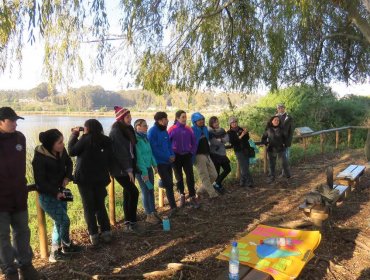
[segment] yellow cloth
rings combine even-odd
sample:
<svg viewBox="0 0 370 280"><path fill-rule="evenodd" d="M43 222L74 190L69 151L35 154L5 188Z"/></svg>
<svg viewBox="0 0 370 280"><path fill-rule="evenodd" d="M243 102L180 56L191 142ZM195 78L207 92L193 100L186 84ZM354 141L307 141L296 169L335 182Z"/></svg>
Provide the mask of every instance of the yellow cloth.
<svg viewBox="0 0 370 280"><path fill-rule="evenodd" d="M246 235L238 240L239 256L240 263L269 274L276 280L294 279L299 275L303 268L314 256L313 252L318 246L321 240L321 235L319 231L308 231L287 229L267 226L263 225L259 225L256 229ZM293 244L285 247L278 247L262 244L263 240L277 237L284 237L292 240ZM230 245L216 258L228 261L231 249Z"/></svg>

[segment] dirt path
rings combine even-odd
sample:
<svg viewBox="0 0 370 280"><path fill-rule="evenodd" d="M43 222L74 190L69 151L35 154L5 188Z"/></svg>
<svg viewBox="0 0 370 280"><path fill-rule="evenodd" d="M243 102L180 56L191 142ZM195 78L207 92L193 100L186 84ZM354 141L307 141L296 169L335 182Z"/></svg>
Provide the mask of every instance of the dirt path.
<svg viewBox="0 0 370 280"><path fill-rule="evenodd" d="M263 174L255 174L256 189L249 191L233 186L227 187L229 193L221 197L203 204L200 210L185 209L177 216L171 219L172 230L168 233L163 232L160 227L150 228L143 237L122 233L119 224L114 232L115 241L110 245L99 249L92 249L87 246L85 252L66 263L52 265L39 259L35 260L38 267L49 279L85 279L80 275L71 273L70 270L95 275L127 274L132 275L124 279L135 279L134 275L165 269L168 263L182 263L194 266L177 272L166 279L215 279L218 274L227 267L227 263L214 259L230 241L252 229L258 224L277 225L304 218L298 207L305 193L319 184L325 182L324 168L328 165L333 165L335 174L350 163L365 164L362 150L345 153L321 156L302 163L292 168L293 177L289 181L282 179L274 185L267 185ZM339 280L370 279L370 253L361 245L370 239L370 173L368 169L363 177L359 188L354 191L341 207L335 210L329 223L324 224L321 230L323 238L314 258L304 269L299 279L334 279ZM86 232L74 232L74 238L87 245L88 239ZM154 279L165 279L165 277L157 277ZM316 229L311 226L306 229Z"/></svg>

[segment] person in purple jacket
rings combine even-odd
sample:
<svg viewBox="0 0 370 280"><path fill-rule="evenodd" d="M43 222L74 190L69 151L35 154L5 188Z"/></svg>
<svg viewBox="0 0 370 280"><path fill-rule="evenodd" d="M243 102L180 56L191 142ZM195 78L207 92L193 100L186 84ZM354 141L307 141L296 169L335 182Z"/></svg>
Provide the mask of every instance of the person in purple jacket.
<svg viewBox="0 0 370 280"><path fill-rule="evenodd" d="M177 181L177 186L180 193L180 207L184 207L185 203L185 197L184 184L183 171L185 172L187 185L191 204L194 208L199 208L199 204L196 197L195 186L195 182L193 169L192 165L192 158L196 151L196 141L195 136L191 128L186 125L187 117L185 111L181 110L176 112L176 118L175 122L173 126L169 128L168 132L172 144L172 148L175 154L175 160L173 166L175 177Z"/></svg>

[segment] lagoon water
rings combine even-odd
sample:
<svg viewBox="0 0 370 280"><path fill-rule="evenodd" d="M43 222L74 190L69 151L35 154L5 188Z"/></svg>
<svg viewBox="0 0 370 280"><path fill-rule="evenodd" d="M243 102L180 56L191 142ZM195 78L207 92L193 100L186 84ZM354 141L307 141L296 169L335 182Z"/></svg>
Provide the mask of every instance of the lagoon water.
<svg viewBox="0 0 370 280"><path fill-rule="evenodd" d="M69 137L71 128L78 126L83 126L85 121L91 118L95 118L101 122L103 126L104 132L107 136L109 134L111 127L115 120L114 117L100 117L78 116L55 116L33 115L24 116L25 120L18 120L17 124L18 124L17 130L22 132L26 137L27 141L27 145L29 149L33 149L38 143L38 136L40 132L53 128L57 128L63 133L65 138L65 142L67 142ZM154 120L147 118L143 118L146 119L149 127L150 127L154 124ZM133 118L132 123L133 124L137 118Z"/></svg>

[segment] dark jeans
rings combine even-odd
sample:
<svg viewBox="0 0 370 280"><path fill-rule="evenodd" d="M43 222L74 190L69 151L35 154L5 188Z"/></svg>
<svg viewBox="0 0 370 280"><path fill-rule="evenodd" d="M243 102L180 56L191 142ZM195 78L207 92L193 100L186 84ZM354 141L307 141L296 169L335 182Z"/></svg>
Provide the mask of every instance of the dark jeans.
<svg viewBox="0 0 370 280"><path fill-rule="evenodd" d="M278 156L281 160L282 165L283 169L283 173L286 177L290 177L291 176L289 167L288 160L286 156L286 152L285 150L281 152L268 152L269 166L270 172L270 176L275 177L276 173L275 171L277 158Z"/></svg>
<svg viewBox="0 0 370 280"><path fill-rule="evenodd" d="M239 152L235 152L239 164L240 170L240 186L248 186L253 185L253 180L249 170L249 159L247 155L243 152L241 151L237 151Z"/></svg>
<svg viewBox="0 0 370 280"><path fill-rule="evenodd" d="M139 183L141 189L142 197L142 201L145 213L150 214L156 212L155 207L155 203L154 188L149 190L146 184L142 178L141 174L136 174L136 178ZM148 176L149 180L154 187L154 176L152 167L151 167L149 168L148 169Z"/></svg>
<svg viewBox="0 0 370 280"><path fill-rule="evenodd" d="M218 175L215 182L219 185L222 185L223 180L226 178L231 171L230 161L221 162L213 161ZM223 170L221 174L220 172L222 167Z"/></svg>
<svg viewBox="0 0 370 280"><path fill-rule="evenodd" d="M173 168L175 176L177 183L177 187L180 193L181 194L185 194L184 189L184 185L183 170L185 173L186 177L186 181L190 197L194 197L196 195L195 190L195 182L193 168L192 157L192 153L182 155L180 154L175 154L175 161L173 165Z"/></svg>
<svg viewBox="0 0 370 280"><path fill-rule="evenodd" d="M137 188L133 182L131 182L129 176L120 176L122 177L117 177L116 179L123 188L123 199L124 199L123 203L124 217L125 222L129 222L133 223L137 222L137 208L138 202L139 192Z"/></svg>
<svg viewBox="0 0 370 280"><path fill-rule="evenodd" d="M26 211L12 213L8 212L0 212L0 265L1 269L4 274L10 274L17 273L17 268L14 262L16 259L20 266L26 266L31 264L33 255L32 250L30 246L30 230L28 226L28 212ZM10 237L10 226L12 229L12 243Z"/></svg>
<svg viewBox="0 0 370 280"><path fill-rule="evenodd" d="M105 200L107 193L106 186L98 186L78 185L79 193L80 193L84 210L84 215L85 221L87 225L89 234L92 235L98 234L98 223L100 226L100 232L110 231L110 224L107 212L105 205Z"/></svg>
<svg viewBox="0 0 370 280"><path fill-rule="evenodd" d="M162 181L162 183L165 189L166 189L166 193L167 199L171 208L172 209L177 207L174 195L173 186L173 177L172 168L171 164L158 164L157 169L158 167L158 173Z"/></svg>

